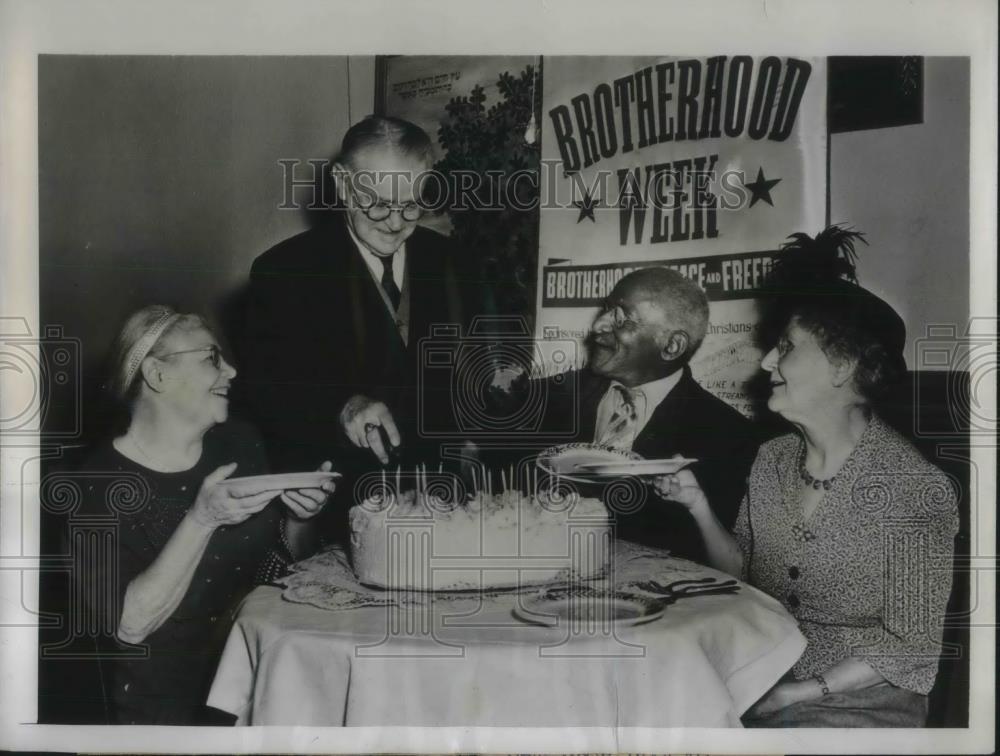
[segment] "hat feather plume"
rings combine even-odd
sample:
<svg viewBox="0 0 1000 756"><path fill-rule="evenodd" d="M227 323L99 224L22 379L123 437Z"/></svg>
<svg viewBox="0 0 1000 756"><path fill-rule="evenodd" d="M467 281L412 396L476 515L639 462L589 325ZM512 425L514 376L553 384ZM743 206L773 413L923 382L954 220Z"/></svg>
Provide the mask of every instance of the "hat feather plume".
<svg viewBox="0 0 1000 756"><path fill-rule="evenodd" d="M790 235L785 243L781 245L780 253L774 261L769 283L773 286L821 284L844 280L857 284L857 241L867 245L865 234L837 223L824 229L813 237L801 232Z"/></svg>

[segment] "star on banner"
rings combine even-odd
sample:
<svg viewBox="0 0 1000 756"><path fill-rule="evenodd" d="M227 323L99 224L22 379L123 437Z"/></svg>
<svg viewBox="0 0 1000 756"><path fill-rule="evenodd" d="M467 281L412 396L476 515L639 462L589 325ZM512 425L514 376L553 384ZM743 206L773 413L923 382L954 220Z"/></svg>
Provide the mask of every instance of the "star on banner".
<svg viewBox="0 0 1000 756"><path fill-rule="evenodd" d="M748 207L753 207L759 200L763 200L769 205L773 207L770 190L783 179L779 179L766 180L761 166L759 167L757 177L755 181L750 183L744 183L745 188L749 189L753 194Z"/></svg>
<svg viewBox="0 0 1000 756"><path fill-rule="evenodd" d="M594 211L597 201L591 197L588 191L584 189L584 196L582 200L573 202L574 207L578 208L580 212L576 222L580 223L583 219L588 218L594 223L596 222Z"/></svg>

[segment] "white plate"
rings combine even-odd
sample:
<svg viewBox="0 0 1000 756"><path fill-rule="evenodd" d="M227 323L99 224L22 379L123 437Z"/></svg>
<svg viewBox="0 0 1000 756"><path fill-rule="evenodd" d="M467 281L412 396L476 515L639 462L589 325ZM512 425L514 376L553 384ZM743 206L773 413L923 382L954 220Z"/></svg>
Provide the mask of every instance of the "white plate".
<svg viewBox="0 0 1000 756"><path fill-rule="evenodd" d="M595 444L583 443L573 443L549 448L540 453L537 459L538 466L547 473L561 476L573 482L592 482L597 475L582 466L590 464L619 464L642 460L641 456L633 452L627 452Z"/></svg>
<svg viewBox="0 0 1000 756"><path fill-rule="evenodd" d="M272 474L225 479L222 483L234 491L237 495L244 496L270 491L278 492L289 490L311 488L318 488L323 484L343 476L337 472L330 472L312 471L312 472Z"/></svg>
<svg viewBox="0 0 1000 756"><path fill-rule="evenodd" d="M680 458L678 459L644 460L617 462L609 462L587 463L580 466L583 471L600 476L655 476L672 474L699 460L688 458Z"/></svg>
<svg viewBox="0 0 1000 756"><path fill-rule="evenodd" d="M570 589L548 589L534 596L522 598L512 612L515 617L528 623L551 627L585 623L592 624L598 630L603 626L625 626L642 624L658 619L666 610L665 604L654 599L631 594L591 591L583 593Z"/></svg>

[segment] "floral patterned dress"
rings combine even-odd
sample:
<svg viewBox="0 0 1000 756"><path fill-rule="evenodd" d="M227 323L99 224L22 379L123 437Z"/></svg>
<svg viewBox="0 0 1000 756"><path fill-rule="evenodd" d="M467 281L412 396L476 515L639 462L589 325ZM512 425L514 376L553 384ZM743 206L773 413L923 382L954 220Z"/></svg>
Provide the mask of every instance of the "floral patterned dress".
<svg viewBox="0 0 1000 756"><path fill-rule="evenodd" d="M922 695L931 691L937 672L945 609L950 594L954 540L959 523L956 492L950 480L877 416L873 416L854 450L809 519L803 520L798 462L804 446L799 434L784 435L762 446L750 474L749 485L736 522L735 535L744 555L744 578L781 601L798 622L809 644L791 672L799 680L823 673L848 657L858 657L879 672L890 684Z"/></svg>

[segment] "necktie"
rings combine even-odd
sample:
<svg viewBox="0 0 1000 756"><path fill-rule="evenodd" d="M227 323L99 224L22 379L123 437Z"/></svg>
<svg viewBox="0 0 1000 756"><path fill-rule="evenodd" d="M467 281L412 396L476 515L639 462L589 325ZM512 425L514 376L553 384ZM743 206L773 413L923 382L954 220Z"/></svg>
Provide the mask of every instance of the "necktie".
<svg viewBox="0 0 1000 756"><path fill-rule="evenodd" d="M381 279L381 286L390 299L394 311L398 310L401 296L400 290L396 284L393 275L393 255L378 258L383 266L383 271Z"/></svg>
<svg viewBox="0 0 1000 756"><path fill-rule="evenodd" d="M634 398L629 390L623 386L616 385L612 387L619 395L619 406L612 415L599 442L603 445L630 451L638 421Z"/></svg>

